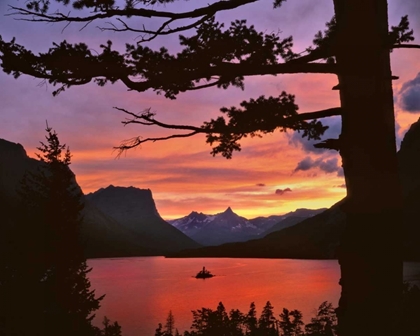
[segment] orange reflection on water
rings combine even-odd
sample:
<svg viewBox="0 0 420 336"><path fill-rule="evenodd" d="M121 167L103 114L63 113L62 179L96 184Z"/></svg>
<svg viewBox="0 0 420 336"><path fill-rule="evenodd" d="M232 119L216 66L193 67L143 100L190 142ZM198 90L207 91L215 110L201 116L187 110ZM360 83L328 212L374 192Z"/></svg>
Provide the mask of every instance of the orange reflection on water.
<svg viewBox="0 0 420 336"><path fill-rule="evenodd" d="M304 317L304 321L308 322L314 311L323 301L327 300L337 305L339 290L338 282L339 272L337 261L307 261L303 260L206 258L200 259L166 259L161 257L149 258L100 259L88 261L94 270L91 274L92 286L97 289L98 294L107 293L95 320L98 324L105 314L112 320L117 320L123 327L123 333L128 336L143 335L153 335L159 322L164 323L170 309L174 313L177 328L181 331L189 330L192 320L191 310L197 310L203 307L215 309L220 301L225 305L226 310L239 309L245 313L249 310L250 303L255 302L259 316L267 300L272 303L276 316L280 313L283 307L302 310ZM204 266L217 276L203 280L192 277Z"/></svg>

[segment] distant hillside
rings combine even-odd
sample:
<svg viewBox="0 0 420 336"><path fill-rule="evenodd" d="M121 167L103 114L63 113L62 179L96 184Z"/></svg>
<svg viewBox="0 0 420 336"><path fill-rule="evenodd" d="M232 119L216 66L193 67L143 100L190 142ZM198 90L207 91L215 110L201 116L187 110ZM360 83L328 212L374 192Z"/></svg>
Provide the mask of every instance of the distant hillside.
<svg viewBox="0 0 420 336"><path fill-rule="evenodd" d="M152 249L159 250L159 253L177 251L186 248L192 248L199 247L200 245L166 222L160 217L149 189L140 189L133 187L115 187L111 185L95 192L86 195L86 199L102 212L114 220L136 237L136 241L143 246Z"/></svg>
<svg viewBox="0 0 420 336"><path fill-rule="evenodd" d="M266 217L260 217L249 220L236 214L229 206L224 212L213 215L208 215L192 211L189 215L179 219L168 221L171 224L196 241L203 245L218 245L230 242L239 242L262 237L271 232L277 231L296 224L304 219L321 212L326 209L311 210L307 209L301 209L282 215Z"/></svg>
<svg viewBox="0 0 420 336"><path fill-rule="evenodd" d="M85 200L85 206L82 213L84 218L82 228L82 239L87 257L107 257L124 256L147 255L161 255L170 251L175 251L175 249L168 248L161 244L166 244L166 240L155 246L145 245L140 244L143 238L137 233L125 227L113 218L96 207L92 202ZM0 139L0 231L6 225L12 225L18 199L16 191L26 171L30 171L34 172L40 167L42 167L42 162L28 157L23 147L19 144ZM184 236L187 243L180 245L180 248L190 248L200 246L195 243L191 243L189 238ZM173 229L178 232L174 235L175 238L183 234L178 231ZM73 181L77 186L76 177Z"/></svg>
<svg viewBox="0 0 420 336"><path fill-rule="evenodd" d="M346 201L344 199L325 211L288 228L269 234L263 238L241 243L235 243L184 251L170 256L173 257L254 257L277 258L326 259L335 258L339 241L345 227L345 216L339 207ZM403 226L404 248L403 252L405 260L420 260L420 128L420 120L412 125L403 140L398 155L404 198L404 213Z"/></svg>
<svg viewBox="0 0 420 336"><path fill-rule="evenodd" d="M280 217L276 224L275 224L269 228L264 232L260 235L263 237L271 233L285 229L299 223L308 218L312 217L325 211L328 208L314 209L315 210L309 209L301 208L291 212L279 217Z"/></svg>
<svg viewBox="0 0 420 336"><path fill-rule="evenodd" d="M416 260L420 260L420 117L417 122L412 124L409 130L405 135L400 147L398 155L400 171L400 175L404 194L404 205L405 209L404 218L404 252L407 259Z"/></svg>

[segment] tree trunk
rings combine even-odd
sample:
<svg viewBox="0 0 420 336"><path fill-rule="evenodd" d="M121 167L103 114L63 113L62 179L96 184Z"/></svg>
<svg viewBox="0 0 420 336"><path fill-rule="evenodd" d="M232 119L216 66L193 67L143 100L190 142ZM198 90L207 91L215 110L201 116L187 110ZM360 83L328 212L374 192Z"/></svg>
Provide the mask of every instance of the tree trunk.
<svg viewBox="0 0 420 336"><path fill-rule="evenodd" d="M397 335L402 285L401 219L402 199L397 163L395 137L395 129L388 35L387 0L334 0L337 25L336 59L339 70L339 85L342 110L342 133L340 137L340 149L347 188L347 197L343 207L347 220L346 229L340 245L339 256L342 291L338 309L339 329L339 336L382 335Z"/></svg>

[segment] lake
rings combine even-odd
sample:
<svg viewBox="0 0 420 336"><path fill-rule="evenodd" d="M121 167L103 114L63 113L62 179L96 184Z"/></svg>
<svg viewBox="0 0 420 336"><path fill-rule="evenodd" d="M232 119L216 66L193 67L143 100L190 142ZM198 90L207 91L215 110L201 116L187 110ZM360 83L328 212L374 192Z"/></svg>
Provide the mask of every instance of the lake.
<svg viewBox="0 0 420 336"><path fill-rule="evenodd" d="M216 309L219 302L223 302L226 310L239 309L244 313L248 312L250 303L255 301L258 317L268 300L274 307L274 313L278 317L284 307L290 309L298 309L302 311L305 324L309 322L317 307L326 300L337 306L340 293L339 279L340 273L338 262L334 260L253 259L215 258L169 259L161 257L135 257L127 258L91 259L88 263L93 269L89 275L92 286L98 295L106 294L94 321L99 326L104 316L121 324L123 336L153 336L159 322L164 324L170 309L175 317L175 325L181 333L190 328L192 320L191 310L206 308ZM420 286L420 263L404 263L404 279ZM209 279L197 279L193 277L204 266L217 276Z"/></svg>

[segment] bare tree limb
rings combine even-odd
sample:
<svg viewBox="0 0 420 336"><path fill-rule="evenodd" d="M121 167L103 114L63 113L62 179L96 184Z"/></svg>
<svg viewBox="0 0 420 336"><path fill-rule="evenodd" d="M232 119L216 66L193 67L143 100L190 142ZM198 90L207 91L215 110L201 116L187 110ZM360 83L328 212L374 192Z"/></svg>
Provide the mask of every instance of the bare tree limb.
<svg viewBox="0 0 420 336"><path fill-rule="evenodd" d="M170 129L185 130L189 130L193 131L197 133L209 133L202 128L188 125L173 125L160 122L154 119L154 113L152 113L150 108L144 111L139 114L134 113L122 108L114 107L114 109L118 110L131 116L133 118L121 122L125 125L132 124L154 125L158 126L162 128Z"/></svg>
<svg viewBox="0 0 420 336"><path fill-rule="evenodd" d="M159 36L168 35L179 32L187 30L196 27L210 18L211 17L207 15L202 18L188 25L182 26L172 29L166 29L169 25L171 23L175 21L175 19L170 19L166 21L156 30L149 30L144 28L142 29L138 29L130 27L126 22L118 18L116 20L120 22L123 26L123 28L117 28L115 24L108 22L111 27L108 28L104 27L97 27L102 31L107 31L122 32L127 31L139 33L148 34L152 36L146 38L142 37L137 43L149 42Z"/></svg>
<svg viewBox="0 0 420 336"><path fill-rule="evenodd" d="M143 143L148 142L153 142L167 140L175 138L181 138L190 137L196 134L198 134L198 132L190 132L192 133L182 134L176 134L165 137L147 138L143 139L140 136L131 138L132 139L123 140L119 146L114 147L114 149L118 151L117 157L119 157L126 151L133 148L137 147Z"/></svg>
<svg viewBox="0 0 420 336"><path fill-rule="evenodd" d="M416 49L420 49L420 45L410 44L396 44L392 46L392 49L403 48Z"/></svg>
<svg viewBox="0 0 420 336"><path fill-rule="evenodd" d="M83 17L65 15L59 12L48 14L29 10L21 7L9 6L14 12L8 15L12 15L31 16L31 19L20 19L23 20L37 22L81 22L88 22L93 20L109 18L120 16L127 17L165 18L177 20L182 19L196 18L204 16L212 16L216 13L222 11L229 10L251 3L258 1L259 0L222 0L207 6L198 8L190 11L178 13L164 11L160 11L143 8L133 8L119 9L117 8L106 10L96 14Z"/></svg>
<svg viewBox="0 0 420 336"><path fill-rule="evenodd" d="M335 107L337 108L333 108L322 110L302 113L291 117L287 118L287 120L294 121L301 121L317 119L328 117L337 116L341 115L341 108L339 107Z"/></svg>

